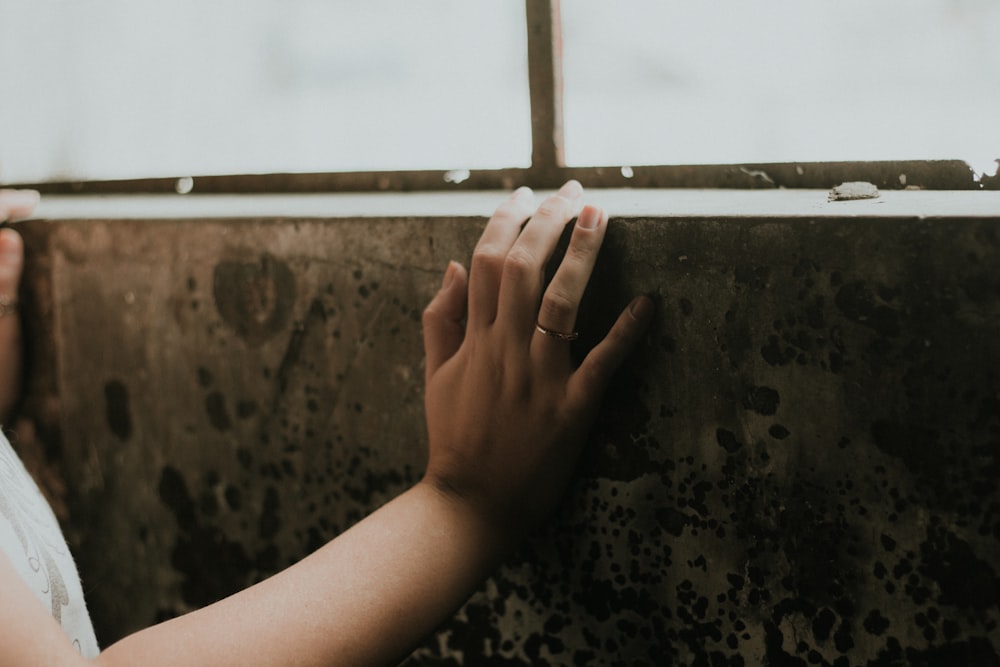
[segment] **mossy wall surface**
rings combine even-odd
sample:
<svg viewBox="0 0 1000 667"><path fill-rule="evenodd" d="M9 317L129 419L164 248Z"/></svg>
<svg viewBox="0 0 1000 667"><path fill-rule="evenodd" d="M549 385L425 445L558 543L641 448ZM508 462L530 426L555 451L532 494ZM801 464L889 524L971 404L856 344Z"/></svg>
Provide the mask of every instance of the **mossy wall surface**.
<svg viewBox="0 0 1000 667"><path fill-rule="evenodd" d="M649 292L658 302L653 329L611 386L573 486L554 519L516 553L411 660L412 665L743 665L998 664L1000 622L1000 464L1000 219L614 219L581 319L580 354L600 337L631 294ZM36 382L27 408L49 405L37 424L50 466L64 483L65 517L100 638L105 644L130 631L210 602L293 563L420 478L425 453L420 312L436 289L448 259L467 260L484 221L478 218L66 221L25 227L37 306Z"/></svg>

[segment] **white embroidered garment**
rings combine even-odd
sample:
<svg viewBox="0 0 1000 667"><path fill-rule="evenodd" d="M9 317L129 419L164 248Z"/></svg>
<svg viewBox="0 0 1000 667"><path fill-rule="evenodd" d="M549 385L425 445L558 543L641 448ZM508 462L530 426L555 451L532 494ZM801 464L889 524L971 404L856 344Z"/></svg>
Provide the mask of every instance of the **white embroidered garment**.
<svg viewBox="0 0 1000 667"><path fill-rule="evenodd" d="M59 623L82 656L90 658L98 656L99 650L85 602L77 570L58 523L47 502L4 436L0 432L0 548L26 583Z"/></svg>

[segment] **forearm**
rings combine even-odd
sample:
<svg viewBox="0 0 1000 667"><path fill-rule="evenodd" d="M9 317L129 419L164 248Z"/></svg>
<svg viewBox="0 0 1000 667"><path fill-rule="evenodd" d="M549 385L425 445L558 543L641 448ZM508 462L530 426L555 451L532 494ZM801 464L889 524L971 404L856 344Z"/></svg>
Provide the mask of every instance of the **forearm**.
<svg viewBox="0 0 1000 667"><path fill-rule="evenodd" d="M108 648L97 661L102 665L214 665L380 665L397 663L464 601L500 559L509 544L493 533L467 507L423 482L398 497L301 562L263 582L211 606L137 633Z"/></svg>

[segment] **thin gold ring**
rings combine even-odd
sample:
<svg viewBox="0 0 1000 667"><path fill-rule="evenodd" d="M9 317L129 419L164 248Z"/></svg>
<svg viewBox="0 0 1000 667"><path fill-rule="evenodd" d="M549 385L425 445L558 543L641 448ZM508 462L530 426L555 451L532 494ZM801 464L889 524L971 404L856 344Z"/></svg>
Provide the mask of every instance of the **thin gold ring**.
<svg viewBox="0 0 1000 667"><path fill-rule="evenodd" d="M536 321L536 330L545 335L556 339L560 341L569 342L577 339L579 335L579 332L566 333L546 328Z"/></svg>

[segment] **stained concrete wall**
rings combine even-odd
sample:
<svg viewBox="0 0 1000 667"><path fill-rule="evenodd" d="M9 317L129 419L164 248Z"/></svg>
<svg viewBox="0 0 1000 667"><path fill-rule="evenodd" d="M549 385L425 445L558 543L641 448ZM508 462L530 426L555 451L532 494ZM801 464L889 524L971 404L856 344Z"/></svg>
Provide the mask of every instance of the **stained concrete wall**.
<svg viewBox="0 0 1000 667"><path fill-rule="evenodd" d="M1000 542L1000 338L1000 218L649 217L614 218L581 322L581 351L595 342L631 293L648 292L658 298L657 322L611 388L576 481L555 520L526 543L412 659L410 664L569 664L802 665L997 664ZM424 458L420 314L449 258L467 258L484 219L429 216L416 218L79 220L29 223L28 320L34 328L32 383L25 411L33 424L21 447L38 444L76 551L99 635L105 643L150 623L201 606L297 560L418 479Z"/></svg>

